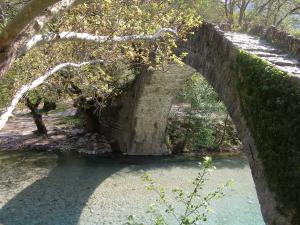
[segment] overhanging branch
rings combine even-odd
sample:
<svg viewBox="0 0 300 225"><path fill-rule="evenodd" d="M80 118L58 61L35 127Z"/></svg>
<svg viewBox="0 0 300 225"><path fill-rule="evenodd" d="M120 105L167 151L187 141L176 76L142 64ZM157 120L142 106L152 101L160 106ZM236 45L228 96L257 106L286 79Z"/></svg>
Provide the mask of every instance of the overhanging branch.
<svg viewBox="0 0 300 225"><path fill-rule="evenodd" d="M100 43L115 43L135 41L142 41L140 40L149 41L154 41L158 39L165 33L169 33L173 35L177 36L177 30L170 28L161 28L151 35L138 35L116 36L99 36L87 33L66 32L56 33L52 33L52 32L40 35L36 35L31 39L27 43L20 53L22 55L24 54L32 48L43 44L52 42L73 41L80 41Z"/></svg>
<svg viewBox="0 0 300 225"><path fill-rule="evenodd" d="M54 0L48 1L50 0L32 0L22 9L12 21L8 23L0 34L0 80L9 69L16 58L18 53L29 40L37 33L41 30L48 21L56 15L62 12L78 2L85 1L83 0L59 0L61 1ZM46 9L44 10L47 6L51 6Z"/></svg>
<svg viewBox="0 0 300 225"><path fill-rule="evenodd" d="M88 61L77 64L78 63L63 63L58 65L51 69L42 76L36 79L32 82L30 84L24 85L20 88L14 96L12 101L10 105L2 115L1 114L0 121L0 130L3 129L6 124L8 120L12 115L12 113L23 96L29 91L35 88L44 83L44 81L57 72L65 68L69 67L73 67L77 68L90 64L99 63L103 63L103 60L90 60L92 61Z"/></svg>

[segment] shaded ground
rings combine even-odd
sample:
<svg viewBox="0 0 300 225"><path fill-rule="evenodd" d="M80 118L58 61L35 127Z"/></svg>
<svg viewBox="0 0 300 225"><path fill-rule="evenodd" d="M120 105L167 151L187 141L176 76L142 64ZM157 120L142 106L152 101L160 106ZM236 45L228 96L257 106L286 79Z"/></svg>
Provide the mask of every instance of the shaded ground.
<svg viewBox="0 0 300 225"><path fill-rule="evenodd" d="M62 140L66 139L67 136L70 130L64 128L58 128L61 123L61 118L67 116L74 114L74 109L70 109L63 112L45 115L43 117L45 123L48 130L48 136L38 136L33 133L36 129L36 127L30 114L25 112L21 113L17 113L7 124L4 129L0 131L0 150L15 150L22 149L30 147L48 145L55 145Z"/></svg>
<svg viewBox="0 0 300 225"><path fill-rule="evenodd" d="M36 129L36 127L30 114L26 113L18 113L9 121L4 129L0 131L0 150L29 150L58 151L62 152L71 151L76 151L88 154L106 153L111 151L110 146L101 135L95 134L85 133L83 129L75 128L71 126L66 126L66 122L62 119L75 115L75 108L68 108L64 112L52 113L43 116L44 121L48 130L48 136L39 136L33 133Z"/></svg>

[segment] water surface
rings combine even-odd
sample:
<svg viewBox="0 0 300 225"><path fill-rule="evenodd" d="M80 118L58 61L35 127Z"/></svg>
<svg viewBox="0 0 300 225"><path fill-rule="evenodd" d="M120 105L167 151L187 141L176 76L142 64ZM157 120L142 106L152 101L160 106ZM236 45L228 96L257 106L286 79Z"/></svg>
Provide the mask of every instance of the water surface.
<svg viewBox="0 0 300 225"><path fill-rule="evenodd" d="M147 206L155 202L156 197L153 193L146 190L145 184L140 177L146 172L150 173L157 182L170 190L175 187L180 187L186 190L191 189L191 182L199 170L198 164L199 158L176 157L162 158L108 158L104 159L94 158L84 158L76 156L58 156L52 153L36 153L30 152L16 153L0 152L0 224L7 225L33 225L37 224L44 225L50 224L63 225L124 224L128 215L136 215L137 219L146 224L151 224L151 220L146 213ZM205 224L210 225L264 225L261 214L249 167L246 160L240 157L226 158L215 159L216 170L211 172L205 186L205 192L214 190L219 185L231 179L235 179L235 187L226 191L226 197L213 204L214 213L210 214L209 219ZM174 224L170 218L170 224Z"/></svg>

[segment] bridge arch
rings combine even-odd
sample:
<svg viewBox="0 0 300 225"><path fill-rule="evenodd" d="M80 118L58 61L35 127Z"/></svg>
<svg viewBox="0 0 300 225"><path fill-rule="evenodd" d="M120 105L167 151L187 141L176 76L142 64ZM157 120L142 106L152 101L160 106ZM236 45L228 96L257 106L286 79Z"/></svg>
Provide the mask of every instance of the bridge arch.
<svg viewBox="0 0 300 225"><path fill-rule="evenodd" d="M248 159L261 207L262 214L267 224L278 225L300 224L300 128L300 90L297 77L291 77L262 60L254 56L239 50L232 42L225 38L224 33L210 24L203 24L187 42L180 43L176 53L188 52L188 56L184 59L187 66L170 65L165 72L151 72L143 74L139 77L127 95L123 98L122 102L126 102L118 114L118 122L122 128L112 135L117 141L121 150L130 155L158 155L167 154L164 144L164 139L168 115L171 108L173 98L188 75L194 70L202 74L215 90L226 107L235 125L243 145L244 151Z"/></svg>

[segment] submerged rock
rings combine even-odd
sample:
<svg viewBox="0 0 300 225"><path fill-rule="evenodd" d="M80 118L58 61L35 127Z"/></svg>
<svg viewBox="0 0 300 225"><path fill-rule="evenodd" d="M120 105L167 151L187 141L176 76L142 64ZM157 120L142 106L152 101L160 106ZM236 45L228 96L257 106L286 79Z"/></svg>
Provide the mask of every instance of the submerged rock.
<svg viewBox="0 0 300 225"><path fill-rule="evenodd" d="M104 136L97 133L93 133L95 134L88 134L83 137L79 138L76 143L77 151L80 153L91 155L99 155L112 152L112 149L110 145Z"/></svg>

